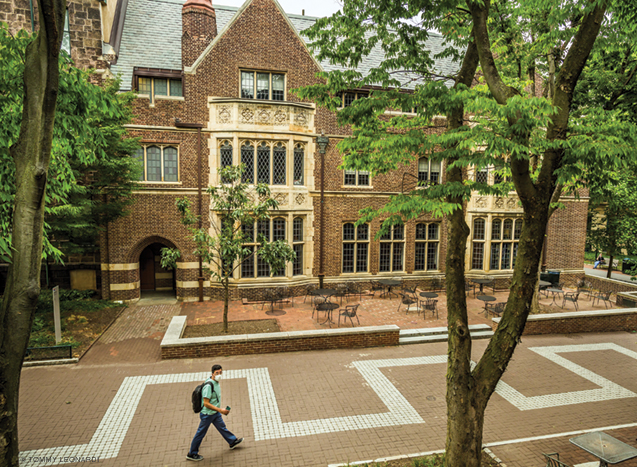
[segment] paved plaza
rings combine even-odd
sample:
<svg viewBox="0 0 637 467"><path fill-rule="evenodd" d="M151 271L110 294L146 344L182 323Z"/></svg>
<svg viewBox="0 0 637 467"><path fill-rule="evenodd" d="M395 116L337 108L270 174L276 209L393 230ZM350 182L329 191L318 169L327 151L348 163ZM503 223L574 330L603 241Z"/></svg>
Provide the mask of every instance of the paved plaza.
<svg viewBox="0 0 637 467"><path fill-rule="evenodd" d="M223 364L222 403L233 408L226 420L230 430L246 439L241 447L231 451L214 429L206 437L199 452L206 458L200 465L229 466L325 466L444 449L446 418L445 395L446 343L425 344L382 348L304 352L187 360L159 361L153 348L168 318L179 313L179 304L129 308L140 312L138 321L124 315L76 366L24 368L22 376L19 434L24 465L51 465L63 459L99 457L99 466L167 466L190 465L185 456L199 420L189 405L192 388L206 377L213 363ZM637 430L637 334L620 333L532 336L524 338L487 409L483 442L509 467L543 466L541 452L560 452L562 460L570 464L593 461L593 457L568 443L574 432L601 428L634 446ZM489 341L474 340L474 360L478 359ZM621 467L636 467L637 461L627 461Z"/></svg>

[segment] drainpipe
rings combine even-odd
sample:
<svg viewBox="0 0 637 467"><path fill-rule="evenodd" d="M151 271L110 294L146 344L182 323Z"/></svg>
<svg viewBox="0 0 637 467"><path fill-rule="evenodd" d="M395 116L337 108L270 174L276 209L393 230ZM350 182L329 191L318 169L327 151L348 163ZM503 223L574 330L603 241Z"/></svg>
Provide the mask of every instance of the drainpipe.
<svg viewBox="0 0 637 467"><path fill-rule="evenodd" d="M321 179L320 192L320 224L319 228L320 239L319 246L320 250L319 263L319 288L323 288L324 275L324 238L325 234L324 229L325 222L324 221L324 186L325 174L324 170L325 160L325 152L329 142L329 138L324 136L321 132L321 136L317 137L317 143L321 157L321 164L320 175Z"/></svg>
<svg viewBox="0 0 637 467"><path fill-rule="evenodd" d="M198 195L198 214L199 218L198 227L201 231L202 227L202 158L202 135L201 131L203 127L203 124L195 123L189 123L181 122L177 117L175 120L175 126L178 128L186 128L197 129L198 142L197 145L198 171L197 175ZM203 303L203 285L204 279L203 275L202 258L199 254L198 261L198 284L199 294L198 301Z"/></svg>

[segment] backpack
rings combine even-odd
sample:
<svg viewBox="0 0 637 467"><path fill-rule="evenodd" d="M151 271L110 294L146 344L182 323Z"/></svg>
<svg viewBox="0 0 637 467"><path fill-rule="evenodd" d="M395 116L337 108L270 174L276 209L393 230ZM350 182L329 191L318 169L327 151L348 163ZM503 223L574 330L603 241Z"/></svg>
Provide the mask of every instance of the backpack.
<svg viewBox="0 0 637 467"><path fill-rule="evenodd" d="M214 394L214 387L211 381L206 381L195 388L192 394L192 405L194 413L200 413L203 408L203 398L202 393L205 385L210 385L210 386Z"/></svg>

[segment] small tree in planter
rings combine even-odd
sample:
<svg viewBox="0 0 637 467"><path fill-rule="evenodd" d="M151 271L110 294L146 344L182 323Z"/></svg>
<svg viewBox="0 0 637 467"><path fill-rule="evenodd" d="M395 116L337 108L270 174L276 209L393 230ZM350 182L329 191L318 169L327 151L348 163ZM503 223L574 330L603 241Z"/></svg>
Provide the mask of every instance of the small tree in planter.
<svg viewBox="0 0 637 467"><path fill-rule="evenodd" d="M207 190L211 200L211 210L218 214L220 222L211 222L210 229L197 227L199 217L191 212L189 198L177 199L176 204L181 216L181 222L189 230L196 245L194 254L201 257L205 266L204 271L221 283L224 289L224 303L223 326L224 332L228 333L229 284L234 272L245 261L252 260L255 255L269 266L272 275L284 269L286 263L295 259L295 254L291 246L283 240L271 241L262 234L257 232L257 249L244 244L253 242L254 226L260 221L270 221L270 211L278 209L278 202L272 198L268 184L260 183L252 187L242 181L243 166L229 166L219 169L219 179L223 181L219 186L211 186ZM163 248L161 263L163 268L174 268L181 253L175 249Z"/></svg>

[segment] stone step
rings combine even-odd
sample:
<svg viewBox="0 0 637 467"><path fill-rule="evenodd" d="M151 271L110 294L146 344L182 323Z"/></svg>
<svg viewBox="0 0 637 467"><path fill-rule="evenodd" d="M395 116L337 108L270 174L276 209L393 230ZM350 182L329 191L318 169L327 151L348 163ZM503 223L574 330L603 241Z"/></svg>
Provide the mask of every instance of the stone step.
<svg viewBox="0 0 637 467"><path fill-rule="evenodd" d="M399 345L415 344L424 343L440 342L444 342L448 340L448 334L419 335L411 337L399 337ZM479 331L471 332L471 337L474 339L484 339L492 337L494 333L493 331L488 331Z"/></svg>
<svg viewBox="0 0 637 467"><path fill-rule="evenodd" d="M448 328L446 327L423 328L413 329L405 329L400 331L400 337L410 337L423 336L444 334L448 334ZM470 332L479 331L491 331L491 327L486 324L476 324L474 325L469 325Z"/></svg>

